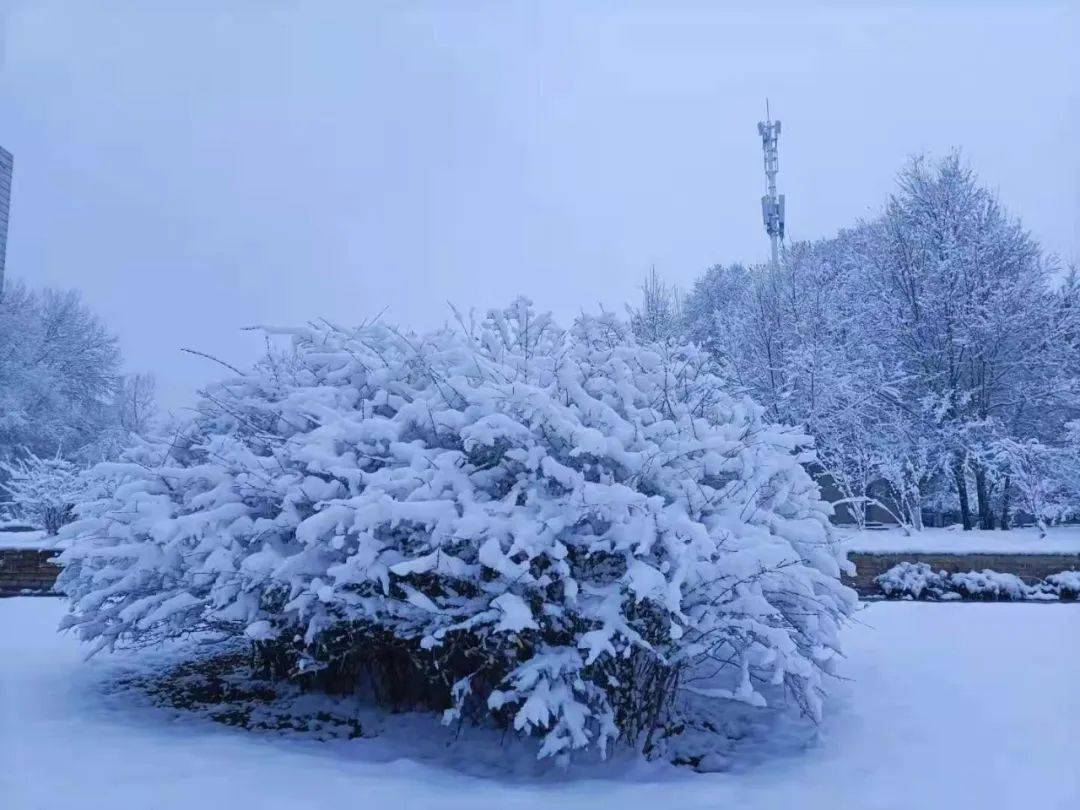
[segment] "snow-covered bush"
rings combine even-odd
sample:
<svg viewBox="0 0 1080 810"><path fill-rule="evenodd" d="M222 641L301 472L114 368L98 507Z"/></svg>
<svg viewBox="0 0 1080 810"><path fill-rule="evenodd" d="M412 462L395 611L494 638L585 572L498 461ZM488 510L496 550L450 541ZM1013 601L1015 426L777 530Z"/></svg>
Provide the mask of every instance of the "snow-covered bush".
<svg viewBox="0 0 1080 810"><path fill-rule="evenodd" d="M52 458L41 458L31 453L13 463L0 464L6 479L1 486L9 494L8 502L15 516L45 530L48 535L56 535L60 528L74 518L74 506L82 498L82 484L79 467L58 455Z"/></svg>
<svg viewBox="0 0 1080 810"><path fill-rule="evenodd" d="M892 599L939 599L950 590L948 575L945 571L935 571L926 563L901 562L875 578L875 582L886 597Z"/></svg>
<svg viewBox="0 0 1080 810"><path fill-rule="evenodd" d="M961 572L934 571L927 563L902 562L875 578L876 583L886 598L943 601L961 599L979 601L1042 601L1058 599L1069 600L1080 598L1080 572L1066 571L1051 575L1040 581L1029 584L1014 574L989 570Z"/></svg>
<svg viewBox="0 0 1080 810"><path fill-rule="evenodd" d="M417 336L374 323L352 330L316 325L292 331L292 350L269 355L251 371L208 388L191 427L162 464L108 463L94 470L103 488L81 506L59 586L72 600L66 624L103 649L207 628L249 637L279 672L333 672L348 678L366 677L384 699L443 708L448 721L468 715L543 736L541 756L622 740L641 744L666 722L683 692L759 704L780 691L815 716L838 646L838 628L855 604L854 593L839 583L841 559L831 542L827 506L801 464L805 435L763 422L757 405L727 393L708 356L692 347L639 346L626 324L610 316L582 317L568 333L521 300L479 323Z"/></svg>
<svg viewBox="0 0 1080 810"><path fill-rule="evenodd" d="M949 575L949 583L953 591L968 599L990 601L1018 601L1035 598L1039 588L1033 588L1027 585L1017 575L984 569L983 571L958 572Z"/></svg>
<svg viewBox="0 0 1080 810"><path fill-rule="evenodd" d="M1073 571L1065 571L1048 576L1045 580L1045 585L1063 600L1080 600L1080 571Z"/></svg>

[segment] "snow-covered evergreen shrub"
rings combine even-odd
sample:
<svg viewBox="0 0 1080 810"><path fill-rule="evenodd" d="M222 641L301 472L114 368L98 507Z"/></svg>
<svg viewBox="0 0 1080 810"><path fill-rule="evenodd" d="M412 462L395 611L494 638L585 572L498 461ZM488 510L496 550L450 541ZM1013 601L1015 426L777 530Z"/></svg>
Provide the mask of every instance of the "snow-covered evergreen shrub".
<svg viewBox="0 0 1080 810"><path fill-rule="evenodd" d="M855 604L854 593L839 583L841 559L830 540L828 509L801 463L806 436L763 422L757 405L729 395L708 356L694 348L639 346L625 324L612 317L582 317L568 333L521 301L478 324L416 336L373 323L351 331L319 325L292 331L292 351L268 356L251 371L208 388L190 431L161 466L127 463L100 464L94 475L108 487L82 505L59 585L72 599L66 624L104 648L208 627L249 638L291 673L351 664L372 679L377 694L402 695L445 709L445 719L487 716L543 737L541 755L646 738L666 720L681 691L762 705L764 686L778 687L814 716L838 647L838 628Z"/></svg>
<svg viewBox="0 0 1080 810"><path fill-rule="evenodd" d="M986 601L1020 601L1037 597L1038 588L1029 587L1017 575L985 569L981 571L958 572L949 575L949 583L953 591L968 599Z"/></svg>
<svg viewBox="0 0 1080 810"><path fill-rule="evenodd" d="M58 455L52 458L41 458L31 453L13 463L2 463L0 467L7 478L1 486L9 496L8 502L14 515L45 531L50 536L56 535L62 526L74 518L74 506L82 498L82 482L80 478L80 469L74 464Z"/></svg>
<svg viewBox="0 0 1080 810"><path fill-rule="evenodd" d="M948 575L945 571L935 571L926 563L901 562L875 578L875 582L886 597L892 599L939 599L950 590Z"/></svg>
<svg viewBox="0 0 1080 810"><path fill-rule="evenodd" d="M1080 599L1080 571L1065 571L1048 576L1044 584L1062 599L1072 601Z"/></svg>
<svg viewBox="0 0 1080 810"><path fill-rule="evenodd" d="M925 563L902 562L874 579L887 599L918 599L930 601L940 601L962 599L980 601L1024 601L1071 600L1080 598L1080 572L1066 571L1051 575L1030 585L1014 574L989 570L961 572L934 571Z"/></svg>

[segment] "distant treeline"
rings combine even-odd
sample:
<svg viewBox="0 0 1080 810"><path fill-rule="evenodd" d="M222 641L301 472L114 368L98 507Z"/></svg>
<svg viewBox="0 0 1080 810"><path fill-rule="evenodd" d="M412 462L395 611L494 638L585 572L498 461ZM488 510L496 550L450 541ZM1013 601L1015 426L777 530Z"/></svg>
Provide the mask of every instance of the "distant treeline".
<svg viewBox="0 0 1080 810"><path fill-rule="evenodd" d="M661 340L694 340L724 363L733 385L747 391L777 422L802 425L815 437L821 480L835 486L843 516L863 524L870 508L910 527L921 528L924 519L961 521L965 528L1007 528L1018 513L1044 523L1073 517L1080 509L1080 350L1080 289L1076 269L1061 267L954 154L938 162L915 158L899 174L897 188L879 215L821 241L789 244L778 264L713 266L683 295L652 275L632 319L639 335Z"/></svg>

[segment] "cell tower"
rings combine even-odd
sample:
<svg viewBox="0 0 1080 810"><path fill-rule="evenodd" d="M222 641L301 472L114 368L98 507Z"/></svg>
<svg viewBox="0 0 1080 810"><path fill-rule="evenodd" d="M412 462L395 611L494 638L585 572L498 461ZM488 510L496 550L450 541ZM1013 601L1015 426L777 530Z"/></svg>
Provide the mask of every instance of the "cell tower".
<svg viewBox="0 0 1080 810"><path fill-rule="evenodd" d="M768 100L766 100L766 121L758 123L758 131L762 139L765 172L767 180L767 194L762 197L762 211L765 227L771 243L771 259L774 266L779 263L779 247L784 237L785 227L785 196L777 194L776 179L778 171L778 139L781 129L781 121L772 121L769 112Z"/></svg>

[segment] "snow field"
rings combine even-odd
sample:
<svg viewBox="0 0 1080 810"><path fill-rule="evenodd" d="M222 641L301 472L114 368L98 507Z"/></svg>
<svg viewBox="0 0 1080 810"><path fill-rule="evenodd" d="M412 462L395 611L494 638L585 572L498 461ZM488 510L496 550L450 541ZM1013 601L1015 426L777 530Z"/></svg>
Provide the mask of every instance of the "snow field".
<svg viewBox="0 0 1080 810"><path fill-rule="evenodd" d="M1036 527L1012 529L1005 531L962 531L955 527L945 528L928 528L906 534L899 528L860 531L837 526L837 532L847 550L872 553L951 553L1052 554L1067 553L1080 554L1080 525L1050 527L1045 537L1040 537Z"/></svg>
<svg viewBox="0 0 1080 810"><path fill-rule="evenodd" d="M411 718L413 740L381 738L321 743L241 730L143 705L129 693L111 693L109 684L135 661L119 656L82 661L83 649L72 637L55 634L63 603L49 599L0 600L0 796L5 810L104 808L120 810L258 807L262 810L391 805L396 808L566 808L614 806L627 810L672 806L691 808L739 807L745 810L856 808L863 810L972 807L1062 809L1080 806L1080 692L1080 609L1070 605L877 603L865 609L845 632L844 681L834 685L817 741L803 752L782 754L716 774L622 761L562 771L549 763L539 775L499 775L468 767L461 745L434 746L431 739L453 739L433 718ZM534 756L511 745L502 752L508 764Z"/></svg>

